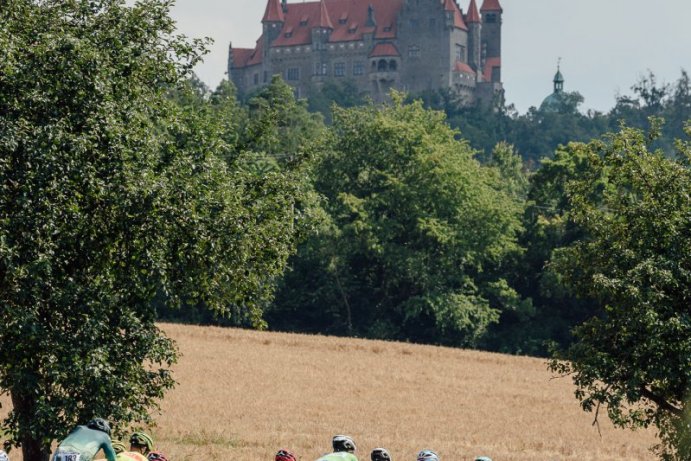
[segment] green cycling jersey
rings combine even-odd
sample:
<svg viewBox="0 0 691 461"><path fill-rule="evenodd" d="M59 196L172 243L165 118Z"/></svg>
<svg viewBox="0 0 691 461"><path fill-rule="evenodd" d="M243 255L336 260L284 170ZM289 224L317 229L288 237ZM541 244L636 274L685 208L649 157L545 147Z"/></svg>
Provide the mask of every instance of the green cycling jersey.
<svg viewBox="0 0 691 461"><path fill-rule="evenodd" d="M358 458L354 454L347 452L335 452L330 454L324 455L316 461L358 461Z"/></svg>
<svg viewBox="0 0 691 461"><path fill-rule="evenodd" d="M104 432L97 430L91 429L85 426L77 426L59 445L52 461L92 461L99 450L103 449L107 461L116 461L116 454L112 446L110 437Z"/></svg>

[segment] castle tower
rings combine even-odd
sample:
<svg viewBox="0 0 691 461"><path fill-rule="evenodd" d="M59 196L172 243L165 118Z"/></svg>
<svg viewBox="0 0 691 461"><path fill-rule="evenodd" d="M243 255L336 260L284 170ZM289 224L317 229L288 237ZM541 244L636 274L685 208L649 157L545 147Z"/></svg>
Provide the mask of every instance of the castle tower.
<svg viewBox="0 0 691 461"><path fill-rule="evenodd" d="M482 52L484 60L485 75L491 82L496 83L501 82L501 34L502 16L503 10L498 0L484 0L483 4L480 10L482 14L482 29L481 33L482 47Z"/></svg>
<svg viewBox="0 0 691 461"><path fill-rule="evenodd" d="M334 28L329 15L325 0L320 0L319 5L319 22L311 29L313 56L313 60L315 81L320 85L328 75L328 70L330 67L330 57L327 48L327 44L330 40L330 36Z"/></svg>
<svg viewBox="0 0 691 461"><path fill-rule="evenodd" d="M269 50L270 44L279 36L285 20L284 9L288 7L280 1L282 0L268 0L264 15L262 20L264 44L264 55L266 56Z"/></svg>
<svg viewBox="0 0 691 461"><path fill-rule="evenodd" d="M482 76L481 53L482 48L481 33L482 28L480 15L475 0L471 0L466 18L466 22L469 30L468 37L468 63L475 72L478 77Z"/></svg>

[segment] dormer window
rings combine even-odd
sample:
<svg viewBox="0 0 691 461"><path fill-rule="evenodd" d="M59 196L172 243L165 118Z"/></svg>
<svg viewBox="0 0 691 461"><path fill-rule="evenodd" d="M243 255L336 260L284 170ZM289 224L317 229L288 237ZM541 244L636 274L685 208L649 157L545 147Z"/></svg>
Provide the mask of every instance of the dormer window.
<svg viewBox="0 0 691 461"><path fill-rule="evenodd" d="M286 38L288 38L292 37L293 33L293 29L294 28L291 27L287 28L284 34L285 39Z"/></svg>
<svg viewBox="0 0 691 461"><path fill-rule="evenodd" d="M303 16L300 21L299 25L302 26L306 26L308 23L308 16Z"/></svg>
<svg viewBox="0 0 691 461"><path fill-rule="evenodd" d="M358 27L358 24L356 23L351 23L348 29L348 32L351 33L351 34L356 32Z"/></svg>
<svg viewBox="0 0 691 461"><path fill-rule="evenodd" d="M390 32L392 31L392 27L390 24L389 26L385 26L383 29L384 32Z"/></svg>
<svg viewBox="0 0 691 461"><path fill-rule="evenodd" d="M348 15L347 12L344 12L341 16L338 21L340 25L344 25L347 24Z"/></svg>

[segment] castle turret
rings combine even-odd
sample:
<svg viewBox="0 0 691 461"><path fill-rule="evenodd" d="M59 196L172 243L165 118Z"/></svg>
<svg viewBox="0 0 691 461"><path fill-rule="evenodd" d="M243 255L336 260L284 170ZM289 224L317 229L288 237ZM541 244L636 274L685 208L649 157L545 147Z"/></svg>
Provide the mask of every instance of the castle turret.
<svg viewBox="0 0 691 461"><path fill-rule="evenodd" d="M561 110L564 100L565 95L564 92L564 78L560 70L560 64L558 64L557 71L553 79L553 93L546 97L539 108L544 111L555 112Z"/></svg>
<svg viewBox="0 0 691 461"><path fill-rule="evenodd" d="M485 77L491 81L497 83L501 82L501 34L502 16L503 10L498 0L484 0L483 4L480 10L482 14L482 29L481 33L482 47L482 52L485 63L483 64Z"/></svg>
<svg viewBox="0 0 691 461"><path fill-rule="evenodd" d="M268 53L269 48L271 43L279 36L285 20L284 10L284 6L280 0L268 0L263 19L262 19L264 43L264 53Z"/></svg>
<svg viewBox="0 0 691 461"><path fill-rule="evenodd" d="M330 40L330 36L334 28L329 15L325 0L320 0L319 5L319 15L318 24L314 25L311 31L314 66L314 73L317 82L321 82L328 74L330 57L327 51L327 44Z"/></svg>
<svg viewBox="0 0 691 461"><path fill-rule="evenodd" d="M482 50L481 31L482 28L480 15L475 0L471 0L466 18L466 22L469 30L468 37L468 63L479 78L482 74L481 54Z"/></svg>

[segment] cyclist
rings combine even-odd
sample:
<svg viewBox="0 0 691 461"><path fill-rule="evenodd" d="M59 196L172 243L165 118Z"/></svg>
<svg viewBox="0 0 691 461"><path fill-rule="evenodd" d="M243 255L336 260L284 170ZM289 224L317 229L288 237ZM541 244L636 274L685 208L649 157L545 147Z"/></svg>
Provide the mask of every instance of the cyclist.
<svg viewBox="0 0 691 461"><path fill-rule="evenodd" d="M92 461L97 452L102 449L106 457L107 461L116 461L116 455L111 442L110 435L111 431L108 422L101 418L94 418L85 425L79 425L60 443L53 458L53 461Z"/></svg>
<svg viewBox="0 0 691 461"><path fill-rule="evenodd" d="M275 457L275 461L297 461L297 459L295 455L291 451L283 449L281 449L276 453Z"/></svg>
<svg viewBox="0 0 691 461"><path fill-rule="evenodd" d="M426 449L421 451L420 451L417 456L417 461L439 461L439 456L435 452L431 450Z"/></svg>
<svg viewBox="0 0 691 461"><path fill-rule="evenodd" d="M148 453L147 458L150 461L168 461L165 455L160 451L150 451L152 452Z"/></svg>
<svg viewBox="0 0 691 461"><path fill-rule="evenodd" d="M356 446L352 438L346 435L335 435L332 440L333 453L328 454L318 459L318 461L358 461L357 457L353 454L356 450Z"/></svg>
<svg viewBox="0 0 691 461"><path fill-rule="evenodd" d="M390 453L384 448L375 448L371 453L371 461L391 461L392 459Z"/></svg>
<svg viewBox="0 0 691 461"><path fill-rule="evenodd" d="M9 458L7 454L4 450L0 449L0 461L9 461Z"/></svg>

